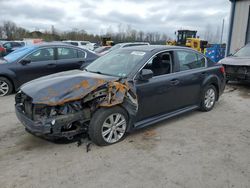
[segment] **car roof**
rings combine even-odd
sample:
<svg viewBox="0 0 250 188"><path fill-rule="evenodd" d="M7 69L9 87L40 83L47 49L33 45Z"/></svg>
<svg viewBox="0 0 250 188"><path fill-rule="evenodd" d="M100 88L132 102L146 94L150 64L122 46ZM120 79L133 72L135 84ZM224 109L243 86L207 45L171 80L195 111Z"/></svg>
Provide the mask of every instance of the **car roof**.
<svg viewBox="0 0 250 188"><path fill-rule="evenodd" d="M177 49L188 49L192 50L191 48L185 47L176 46L164 45L145 45L143 46L134 46L125 48L123 49L130 50L135 50L148 52L153 51L160 51L164 50Z"/></svg>
<svg viewBox="0 0 250 188"><path fill-rule="evenodd" d="M126 42L122 43L117 43L117 45L123 45L121 46L132 44L150 44L147 42Z"/></svg>
<svg viewBox="0 0 250 188"><path fill-rule="evenodd" d="M41 43L31 44L31 46L42 47L57 46L65 46L78 48L76 46L62 42L43 42Z"/></svg>

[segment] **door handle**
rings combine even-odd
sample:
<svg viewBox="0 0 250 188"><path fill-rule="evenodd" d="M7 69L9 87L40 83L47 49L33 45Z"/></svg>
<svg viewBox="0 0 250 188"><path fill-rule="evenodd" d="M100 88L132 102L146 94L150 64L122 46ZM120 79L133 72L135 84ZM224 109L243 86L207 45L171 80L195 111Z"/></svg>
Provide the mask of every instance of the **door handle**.
<svg viewBox="0 0 250 188"><path fill-rule="evenodd" d="M170 81L171 85L177 85L181 82L177 79L174 79Z"/></svg>

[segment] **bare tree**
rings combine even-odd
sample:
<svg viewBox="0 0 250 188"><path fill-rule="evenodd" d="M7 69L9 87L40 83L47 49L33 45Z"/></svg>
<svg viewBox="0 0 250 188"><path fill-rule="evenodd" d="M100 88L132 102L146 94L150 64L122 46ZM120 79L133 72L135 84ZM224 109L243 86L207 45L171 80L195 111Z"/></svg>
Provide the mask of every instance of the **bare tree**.
<svg viewBox="0 0 250 188"><path fill-rule="evenodd" d="M8 40L13 40L14 38L14 34L16 31L17 27L15 23L10 21L5 21L3 24L3 30L5 34L6 35Z"/></svg>

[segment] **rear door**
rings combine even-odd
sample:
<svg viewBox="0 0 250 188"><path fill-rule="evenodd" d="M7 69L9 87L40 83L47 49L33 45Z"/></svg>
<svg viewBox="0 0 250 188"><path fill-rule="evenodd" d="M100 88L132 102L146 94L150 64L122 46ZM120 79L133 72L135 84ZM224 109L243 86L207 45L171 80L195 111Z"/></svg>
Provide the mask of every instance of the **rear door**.
<svg viewBox="0 0 250 188"><path fill-rule="evenodd" d="M178 104L179 104L178 108L183 108L192 105L198 105L200 101L201 87L203 82L207 75L207 71L206 67L207 61L205 57L201 54L195 52L191 50L176 50L175 52L175 56L177 60L177 69L175 73L178 78L179 82L179 84L177 88L176 89L176 97L178 97Z"/></svg>
<svg viewBox="0 0 250 188"><path fill-rule="evenodd" d="M76 69L80 69L80 67L84 64L86 60L87 54L85 51L74 48L66 47L58 47L57 50L57 70L58 72L70 70Z"/></svg>

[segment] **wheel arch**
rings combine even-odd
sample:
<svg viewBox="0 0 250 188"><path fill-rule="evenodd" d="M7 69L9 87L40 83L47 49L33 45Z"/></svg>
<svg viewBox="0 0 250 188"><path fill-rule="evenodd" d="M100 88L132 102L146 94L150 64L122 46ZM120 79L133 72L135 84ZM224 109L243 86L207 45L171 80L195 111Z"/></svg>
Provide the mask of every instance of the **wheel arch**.
<svg viewBox="0 0 250 188"><path fill-rule="evenodd" d="M204 88L209 85L212 85L216 88L217 94L216 100L220 99L219 98L220 89L219 88L219 79L218 77L214 75L211 75L209 76L204 80L202 84L202 88Z"/></svg>

